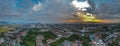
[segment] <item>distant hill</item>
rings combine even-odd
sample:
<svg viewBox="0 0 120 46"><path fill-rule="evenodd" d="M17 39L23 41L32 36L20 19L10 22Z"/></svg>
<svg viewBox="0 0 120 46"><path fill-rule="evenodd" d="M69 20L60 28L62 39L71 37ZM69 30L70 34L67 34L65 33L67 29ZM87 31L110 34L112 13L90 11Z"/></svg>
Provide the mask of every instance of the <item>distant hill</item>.
<svg viewBox="0 0 120 46"><path fill-rule="evenodd" d="M0 21L0 24L9 24L9 23L4 21Z"/></svg>

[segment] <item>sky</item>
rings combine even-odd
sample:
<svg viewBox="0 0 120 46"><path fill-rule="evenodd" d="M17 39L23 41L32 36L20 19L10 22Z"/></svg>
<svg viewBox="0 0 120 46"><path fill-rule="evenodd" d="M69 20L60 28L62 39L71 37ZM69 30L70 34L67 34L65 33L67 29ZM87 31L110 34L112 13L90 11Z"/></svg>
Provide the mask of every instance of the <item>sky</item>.
<svg viewBox="0 0 120 46"><path fill-rule="evenodd" d="M72 13L76 11L75 7L71 4L73 0L0 0L0 21L12 22L16 23L20 23L33 22L48 23L58 22L59 21L73 19L77 19L69 14ZM120 2L118 2L115 0L90 0L92 1L97 5L94 7L98 7L100 4L101 3L120 3ZM80 2L84 2L86 0L77 0ZM111 18L112 20L112 17Z"/></svg>

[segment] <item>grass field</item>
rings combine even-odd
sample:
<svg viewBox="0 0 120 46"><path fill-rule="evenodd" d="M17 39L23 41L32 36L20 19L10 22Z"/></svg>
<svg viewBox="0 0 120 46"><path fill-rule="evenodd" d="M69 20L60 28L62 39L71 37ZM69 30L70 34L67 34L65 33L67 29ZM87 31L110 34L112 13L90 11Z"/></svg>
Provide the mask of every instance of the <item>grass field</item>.
<svg viewBox="0 0 120 46"><path fill-rule="evenodd" d="M3 32L10 31L8 30L13 30L13 28L4 28L0 27L0 33Z"/></svg>
<svg viewBox="0 0 120 46"><path fill-rule="evenodd" d="M36 36L41 35L43 35L45 38L45 40L50 39L54 39L56 36L50 32L29 32L29 34L27 36L23 37L24 45L27 46L36 46Z"/></svg>

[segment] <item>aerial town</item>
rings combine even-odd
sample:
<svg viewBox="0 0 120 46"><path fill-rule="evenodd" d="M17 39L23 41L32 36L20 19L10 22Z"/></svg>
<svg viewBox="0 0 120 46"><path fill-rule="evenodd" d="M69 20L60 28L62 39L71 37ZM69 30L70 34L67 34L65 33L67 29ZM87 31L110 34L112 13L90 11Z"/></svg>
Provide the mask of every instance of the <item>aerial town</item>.
<svg viewBox="0 0 120 46"><path fill-rule="evenodd" d="M3 30L2 28L6 28L7 30L7 27L9 31L2 32L0 35L0 46L120 46L120 24L91 24L93 25L89 24L45 24L35 23L30 23L32 24L15 25L7 24L9 25L4 24L0 25L1 27L1 30Z"/></svg>

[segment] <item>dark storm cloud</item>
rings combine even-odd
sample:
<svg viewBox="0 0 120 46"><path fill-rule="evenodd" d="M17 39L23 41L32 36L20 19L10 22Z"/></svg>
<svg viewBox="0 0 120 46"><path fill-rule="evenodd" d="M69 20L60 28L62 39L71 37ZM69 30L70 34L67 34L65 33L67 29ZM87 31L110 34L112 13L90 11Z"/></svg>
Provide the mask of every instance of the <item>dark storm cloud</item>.
<svg viewBox="0 0 120 46"><path fill-rule="evenodd" d="M97 13L98 17L100 17L106 19L120 19L120 11L119 13L120 9L120 5L118 1L117 2L109 3L102 3L97 7L95 12Z"/></svg>

